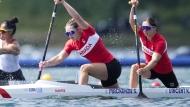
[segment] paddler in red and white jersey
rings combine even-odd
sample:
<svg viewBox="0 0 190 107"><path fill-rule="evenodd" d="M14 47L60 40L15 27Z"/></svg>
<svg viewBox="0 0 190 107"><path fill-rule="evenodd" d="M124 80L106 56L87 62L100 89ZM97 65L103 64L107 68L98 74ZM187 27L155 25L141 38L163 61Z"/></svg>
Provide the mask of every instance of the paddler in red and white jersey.
<svg viewBox="0 0 190 107"><path fill-rule="evenodd" d="M153 18L147 18L142 22L142 26L141 27L138 23L137 26L138 35L140 36L141 46L142 44L142 50L144 53L146 59L146 63L142 63L140 64L140 68L138 68L138 64L136 64L132 65L131 70L130 79L129 84L130 88L136 88L138 84L138 75L140 75L145 78L150 79L155 79L157 78L162 81L163 84L168 88L174 88L178 87L178 82L173 70L172 64L168 56L167 49L167 43L164 37L156 31L158 26L155 19ZM132 8L131 9L129 18L129 22L133 31L135 31L134 24L134 12L133 8L134 6L138 6L139 2L138 0L131 0L130 4L132 4Z"/></svg>
<svg viewBox="0 0 190 107"><path fill-rule="evenodd" d="M62 62L68 57L73 50L77 52L83 57L89 60L92 63L82 65L80 68L79 85L84 85L88 84L88 80L89 76L92 76L102 81L101 82L101 83L104 88L119 88L119 85L117 80L119 77L121 73L121 65L119 61L107 50L102 41L102 40L93 27L82 18L75 9L68 4L65 0L54 0L55 3L59 2L60 3L64 6L72 18L66 23L66 25L65 30L66 30L65 34L70 38L66 43L62 51L57 55L53 57L47 61L42 62L42 60L39 64L39 67L43 67L54 66L61 63Z"/></svg>

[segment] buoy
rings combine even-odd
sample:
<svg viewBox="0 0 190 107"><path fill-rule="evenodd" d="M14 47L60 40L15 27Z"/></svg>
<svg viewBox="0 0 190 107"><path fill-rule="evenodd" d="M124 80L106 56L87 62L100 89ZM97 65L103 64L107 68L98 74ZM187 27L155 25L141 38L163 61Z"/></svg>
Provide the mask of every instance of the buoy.
<svg viewBox="0 0 190 107"><path fill-rule="evenodd" d="M50 74L43 74L41 78L41 80L50 80L48 81L52 80L52 78Z"/></svg>
<svg viewBox="0 0 190 107"><path fill-rule="evenodd" d="M157 87L161 86L159 82L153 82L151 85L151 86L156 87Z"/></svg>

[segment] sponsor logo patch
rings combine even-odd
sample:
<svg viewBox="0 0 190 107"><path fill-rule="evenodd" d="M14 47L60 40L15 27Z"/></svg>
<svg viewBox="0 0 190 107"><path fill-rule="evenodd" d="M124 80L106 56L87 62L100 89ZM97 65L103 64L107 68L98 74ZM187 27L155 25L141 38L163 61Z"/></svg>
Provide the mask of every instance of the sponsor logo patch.
<svg viewBox="0 0 190 107"><path fill-rule="evenodd" d="M187 93L190 94L190 89L188 88L168 88L170 89L166 89L166 93L167 93L171 94L169 93L173 94L172 93L185 94Z"/></svg>
<svg viewBox="0 0 190 107"><path fill-rule="evenodd" d="M126 88L117 88L113 89L108 89L106 92L106 94L137 94L137 93L136 89Z"/></svg>
<svg viewBox="0 0 190 107"><path fill-rule="evenodd" d="M29 88L28 91L31 92L42 92L42 88Z"/></svg>
<svg viewBox="0 0 190 107"><path fill-rule="evenodd" d="M65 89L55 89L55 92L65 92Z"/></svg>

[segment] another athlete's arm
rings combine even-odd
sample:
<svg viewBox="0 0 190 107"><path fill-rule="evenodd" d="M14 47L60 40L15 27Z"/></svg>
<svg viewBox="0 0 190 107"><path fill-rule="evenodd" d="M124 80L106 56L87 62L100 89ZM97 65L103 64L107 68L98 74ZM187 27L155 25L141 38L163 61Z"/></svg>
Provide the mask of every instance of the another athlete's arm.
<svg viewBox="0 0 190 107"><path fill-rule="evenodd" d="M4 48L0 48L0 55L4 54L8 54L19 55L20 53L20 49L19 45L17 41L14 41L14 42L10 44Z"/></svg>

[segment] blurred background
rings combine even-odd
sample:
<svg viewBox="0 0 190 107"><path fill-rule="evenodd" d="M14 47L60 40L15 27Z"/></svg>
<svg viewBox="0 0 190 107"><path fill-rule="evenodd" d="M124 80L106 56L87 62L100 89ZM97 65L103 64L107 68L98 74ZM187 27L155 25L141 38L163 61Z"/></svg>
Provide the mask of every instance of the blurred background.
<svg viewBox="0 0 190 107"><path fill-rule="evenodd" d="M106 46L111 49L115 48L119 48L122 50L130 51L133 55L132 51L136 49L135 44L135 38L131 28L128 22L129 13L132 6L128 4L128 0L67 0L67 2L77 10L81 16L95 28L98 33L102 38ZM44 48L50 22L52 14L54 4L53 0L0 0L0 23L7 19L10 19L14 16L18 17L19 21L17 24L17 31L15 37L19 42L22 48L22 56L27 58L29 54L31 55L34 51L31 49L39 49L37 50L43 49L39 52L42 53ZM162 34L167 40L168 46L171 50L170 54L174 53L179 54L190 55L190 41L189 43L190 37L190 5L189 7L190 1L188 0L180 0L171 2L170 0L140 0L140 4L138 7L137 13L138 23L141 24L143 19L149 17L153 17L157 19L158 25L158 32ZM71 18L63 6L59 3L57 10L56 18L55 19L48 49L57 49L57 51L53 50L49 51L49 53L54 52L59 52L62 48L68 39L64 34L65 30L65 23ZM27 54L26 50L30 51ZM37 56L37 53L32 56ZM40 59L42 56L40 53Z"/></svg>

